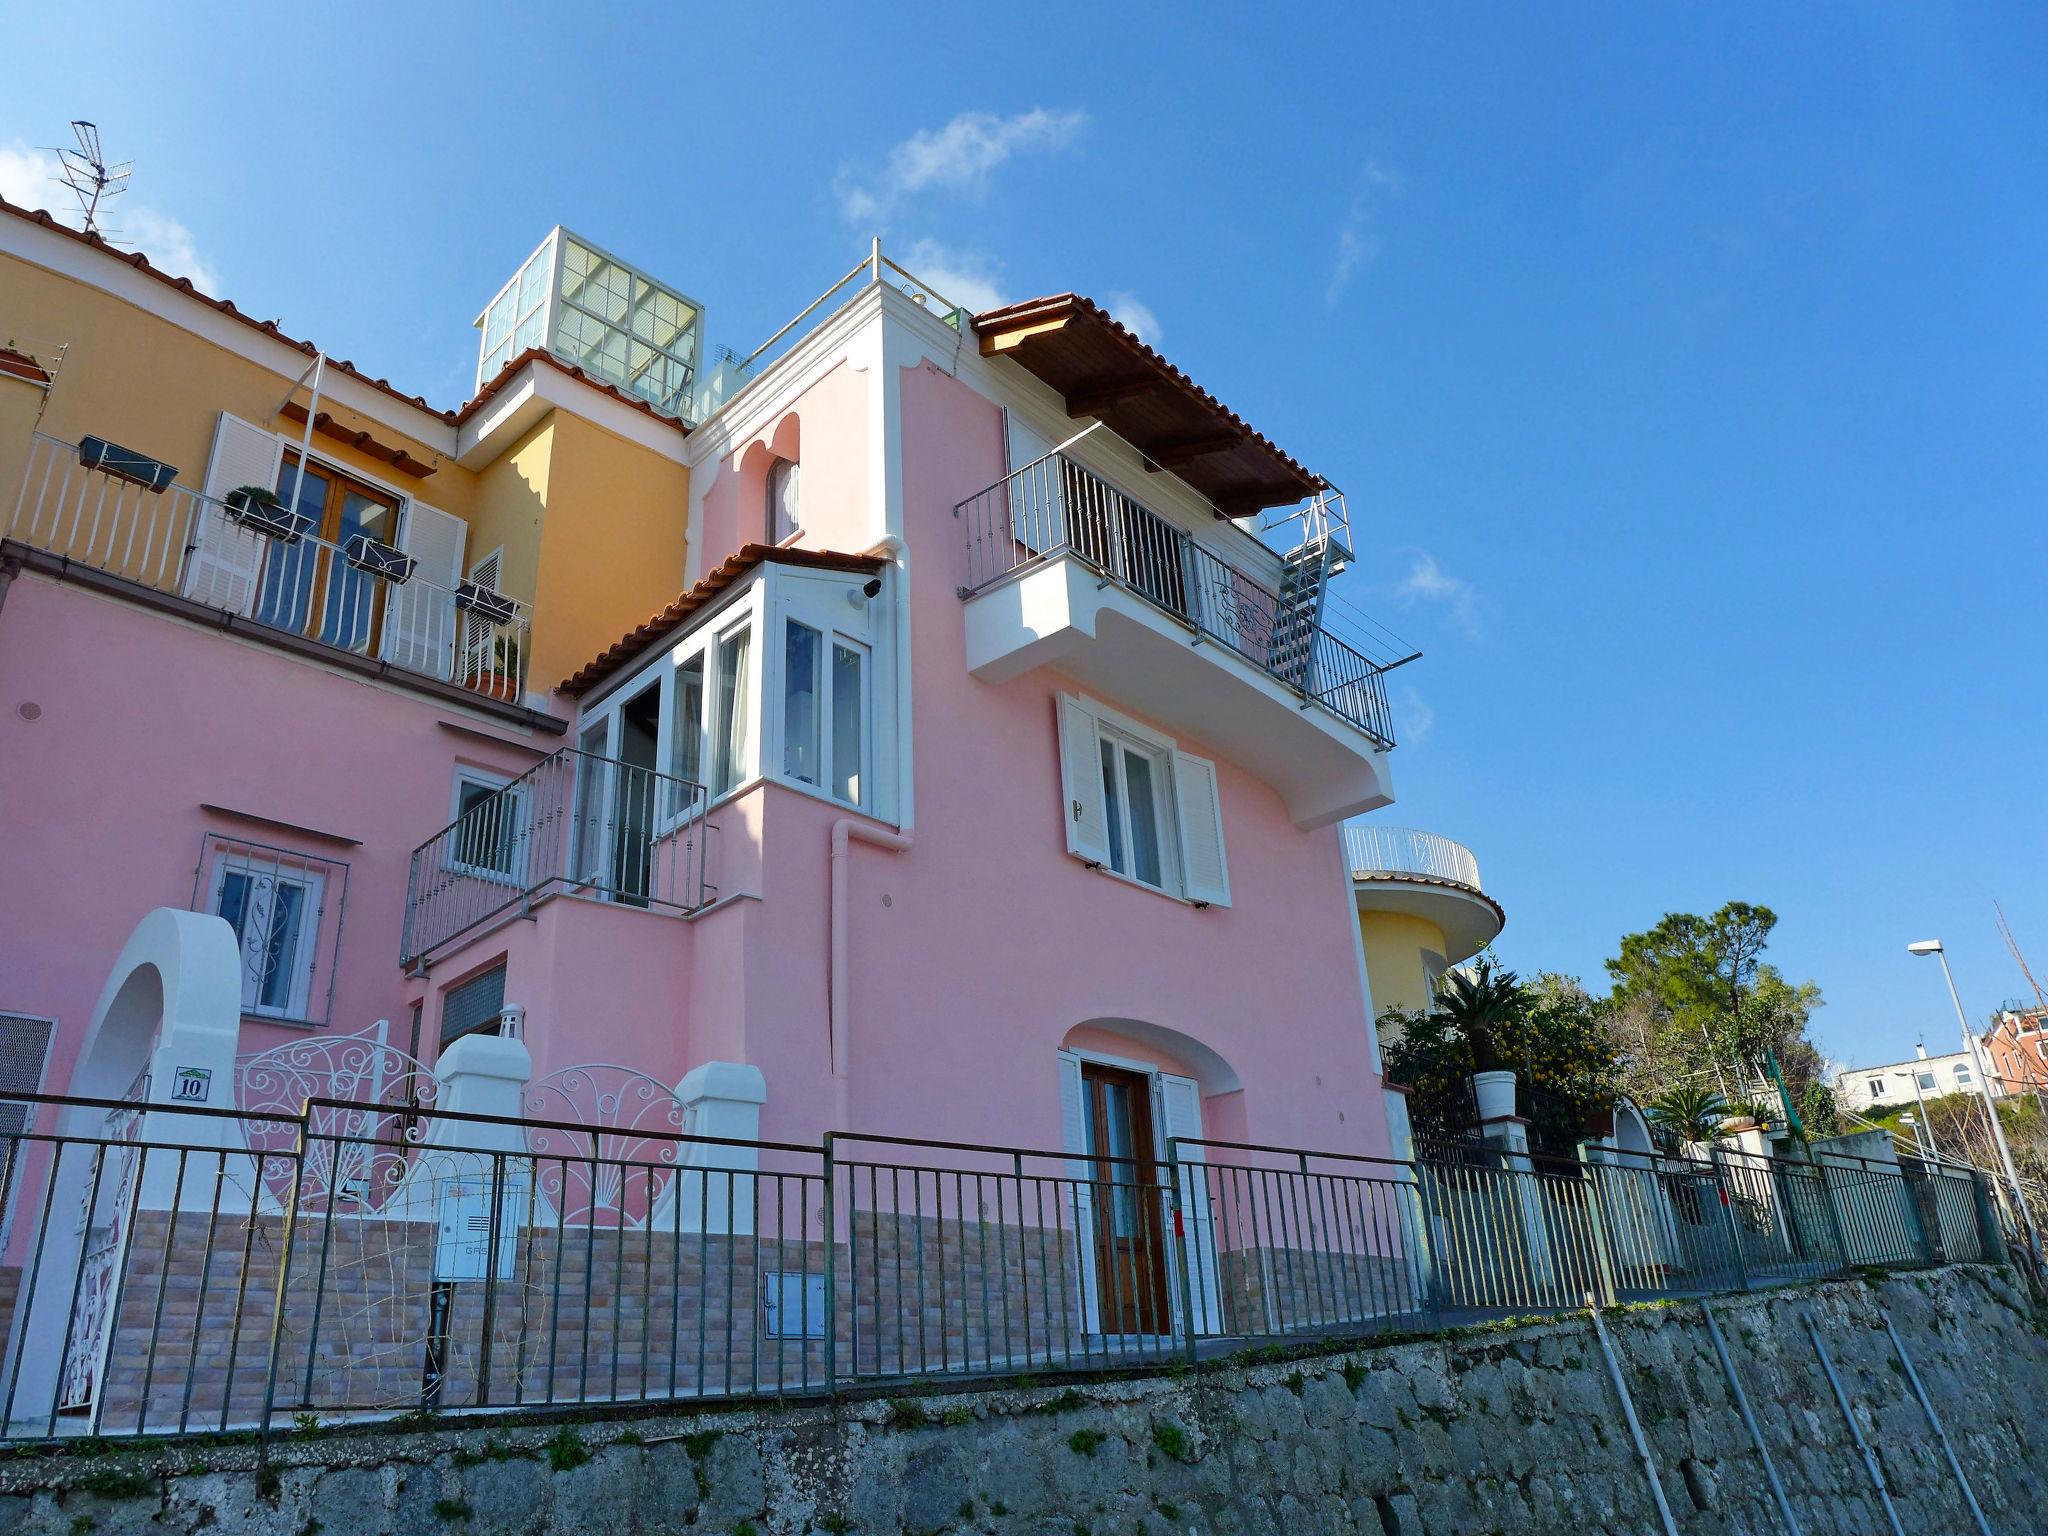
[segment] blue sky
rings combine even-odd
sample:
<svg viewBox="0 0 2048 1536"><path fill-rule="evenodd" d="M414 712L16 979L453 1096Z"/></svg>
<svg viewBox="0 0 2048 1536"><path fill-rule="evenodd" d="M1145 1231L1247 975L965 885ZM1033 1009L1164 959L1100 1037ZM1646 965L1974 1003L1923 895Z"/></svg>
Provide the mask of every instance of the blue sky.
<svg viewBox="0 0 2048 1536"><path fill-rule="evenodd" d="M1883 1061L1954 1035L1939 977L1902 946L1943 936L1973 1014L2025 987L1995 933L1993 897L2048 971L2043 492L2048 483L2048 13L2033 5L1719 7L1542 7L1260 8L1257 21L1189 7L1175 27L1125 8L353 7L338 13L33 6L7 0L0 19L13 58L0 117L0 189L13 196L72 116L92 117L137 173L112 222L254 311L447 405L473 382L473 316L552 222L566 222L706 302L711 340L747 350L857 258L874 230L936 285L970 301L1079 289L1114 305L1178 363L1350 495L1362 558L1344 593L1427 651L1395 680L1404 729L1392 818L1469 842L1511 917L1500 949L1510 964L1599 976L1621 932L1742 897L1781 914L1772 959L1827 992L1818 1034L1835 1057Z"/></svg>

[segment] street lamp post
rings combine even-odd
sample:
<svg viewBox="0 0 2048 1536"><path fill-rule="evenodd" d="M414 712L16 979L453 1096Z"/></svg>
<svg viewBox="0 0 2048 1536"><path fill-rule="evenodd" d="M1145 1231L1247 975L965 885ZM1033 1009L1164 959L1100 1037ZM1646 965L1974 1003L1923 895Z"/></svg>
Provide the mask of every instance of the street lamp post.
<svg viewBox="0 0 2048 1536"><path fill-rule="evenodd" d="M1939 960L1961 1030L1965 1049L1972 1064L1979 1090L2030 1247L2037 1263L2041 1257L2040 1244L2022 1186L1993 1099L1990 1081L1977 1052L1977 1043L1959 998L1942 942L1937 939L1909 943L1908 951L1917 956L1935 955Z"/></svg>

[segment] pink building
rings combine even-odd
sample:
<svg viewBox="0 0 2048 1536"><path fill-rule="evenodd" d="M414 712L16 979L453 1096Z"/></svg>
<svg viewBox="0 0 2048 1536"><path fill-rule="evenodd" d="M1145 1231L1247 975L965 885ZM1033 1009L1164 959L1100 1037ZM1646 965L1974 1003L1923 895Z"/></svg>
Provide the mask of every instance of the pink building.
<svg viewBox="0 0 2048 1536"><path fill-rule="evenodd" d="M39 314L105 343L104 307L195 347L193 399L151 383L146 411L125 395L119 349L15 353L18 496L0 553L0 790L15 813L0 889L11 1088L248 1108L249 1060L334 1063L375 1033L337 1097L386 1094L390 1073L431 1073L459 1040L469 1061L505 1061L506 1109L536 1113L594 1066L675 1089L686 1130L801 1145L839 1131L1142 1161L1220 1140L1384 1158L1406 1144L1399 1095L1384 1092L1340 822L1392 800L1382 664L1337 635L1324 599L1352 539L1341 496L1085 299L1068 294L970 317L876 257L764 360L695 376L695 352L676 344L656 403L608 382L601 354L550 340L592 250L558 229L529 265L555 298L528 302L524 272L485 316L479 398L441 413L150 274L8 209L9 255L84 294L78 316ZM102 984L136 923L163 906L203 914L241 960L240 1027L203 1069L165 1052L174 979L156 961ZM1136 1320L1160 1316L1174 1250L1216 1286L1208 1209L1191 1232L1126 1254ZM181 493L200 523L166 570L136 556ZM191 565L251 537L250 592L194 586ZM168 467L177 408L210 425L211 453ZM294 476L311 464L345 521L323 526ZM110 471L99 438L141 443Z"/></svg>

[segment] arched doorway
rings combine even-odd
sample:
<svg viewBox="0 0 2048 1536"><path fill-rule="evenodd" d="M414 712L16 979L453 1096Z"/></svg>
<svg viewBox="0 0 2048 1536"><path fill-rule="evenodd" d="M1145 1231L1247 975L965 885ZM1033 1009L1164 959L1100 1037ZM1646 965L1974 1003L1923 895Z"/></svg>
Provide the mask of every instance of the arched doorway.
<svg viewBox="0 0 2048 1536"><path fill-rule="evenodd" d="M1088 1331L1123 1337L1157 1337L1186 1327L1206 1335L1224 1332L1213 1209L1204 1142L1240 1123L1232 1111L1243 1087L1237 1073L1213 1047L1170 1027L1131 1018L1097 1018L1070 1028L1058 1053L1063 1142L1073 1175L1081 1237L1081 1293Z"/></svg>

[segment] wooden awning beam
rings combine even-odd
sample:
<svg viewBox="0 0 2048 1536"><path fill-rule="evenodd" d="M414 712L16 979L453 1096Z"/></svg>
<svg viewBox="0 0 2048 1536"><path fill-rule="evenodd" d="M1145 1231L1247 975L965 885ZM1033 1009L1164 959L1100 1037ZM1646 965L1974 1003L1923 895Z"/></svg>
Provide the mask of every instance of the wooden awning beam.
<svg viewBox="0 0 2048 1536"><path fill-rule="evenodd" d="M1088 382L1066 395L1066 412L1074 418L1099 416L1104 409L1149 393L1163 384L1156 374L1149 374Z"/></svg>
<svg viewBox="0 0 2048 1536"><path fill-rule="evenodd" d="M1173 470L1201 458L1233 450L1245 440L1244 434L1235 432L1169 442L1149 447L1141 447L1141 451L1152 468L1159 470Z"/></svg>

